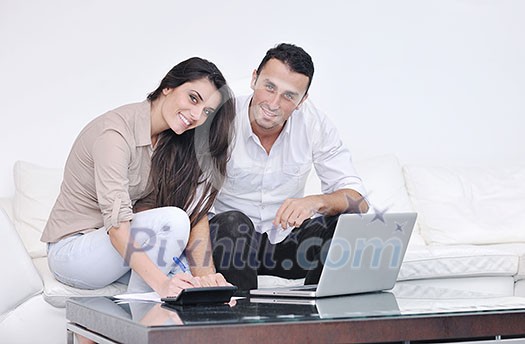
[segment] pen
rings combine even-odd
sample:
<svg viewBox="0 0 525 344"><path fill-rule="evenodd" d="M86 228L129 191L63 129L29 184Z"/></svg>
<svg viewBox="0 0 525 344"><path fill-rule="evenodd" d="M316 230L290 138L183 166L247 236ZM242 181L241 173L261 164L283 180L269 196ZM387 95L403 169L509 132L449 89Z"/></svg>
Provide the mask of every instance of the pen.
<svg viewBox="0 0 525 344"><path fill-rule="evenodd" d="M185 274L188 270L184 263L177 257L175 256L174 255L173 260L181 269Z"/></svg>

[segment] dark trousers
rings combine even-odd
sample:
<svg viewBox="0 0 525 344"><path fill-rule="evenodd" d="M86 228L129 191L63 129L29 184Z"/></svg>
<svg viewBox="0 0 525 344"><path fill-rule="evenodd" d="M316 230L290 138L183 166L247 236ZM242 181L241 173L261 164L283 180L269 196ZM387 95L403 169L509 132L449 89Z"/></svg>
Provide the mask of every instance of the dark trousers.
<svg viewBox="0 0 525 344"><path fill-rule="evenodd" d="M294 228L287 238L280 243L274 244L270 243L266 234L261 234L255 231L254 225L250 219L242 213L237 211L231 211L215 215L210 221L210 231L213 249L213 256L216 270L224 275L229 282L235 285L241 290L257 289L257 275L272 275L292 279L305 278L305 284L317 284L320 276L330 241L333 235L338 216L325 216L305 221L300 227Z"/></svg>

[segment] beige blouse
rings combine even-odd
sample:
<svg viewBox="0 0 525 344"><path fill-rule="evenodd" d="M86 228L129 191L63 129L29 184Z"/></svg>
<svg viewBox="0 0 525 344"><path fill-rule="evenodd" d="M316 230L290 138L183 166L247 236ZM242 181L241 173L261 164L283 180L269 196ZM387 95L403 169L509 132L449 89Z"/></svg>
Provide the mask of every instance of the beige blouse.
<svg viewBox="0 0 525 344"><path fill-rule="evenodd" d="M147 100L140 103L125 105L101 115L88 124L81 132L74 143L66 163L60 192L41 237L42 242L56 242L63 238L76 233L86 233L103 227L108 230L112 227L118 227L120 222L132 220L132 207L135 202L146 195L152 155L150 105Z"/></svg>

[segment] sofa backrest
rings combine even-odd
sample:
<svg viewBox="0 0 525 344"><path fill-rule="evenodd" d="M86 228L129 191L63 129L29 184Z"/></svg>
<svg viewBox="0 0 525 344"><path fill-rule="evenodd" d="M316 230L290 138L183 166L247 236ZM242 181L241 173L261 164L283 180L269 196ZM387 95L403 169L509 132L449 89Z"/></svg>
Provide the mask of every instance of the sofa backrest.
<svg viewBox="0 0 525 344"><path fill-rule="evenodd" d="M412 211L412 207L406 190L402 167L397 158L393 155L384 155L362 160L354 161L354 165L358 174L362 179L367 192L365 196L371 206L371 211L391 211L395 212L406 211ZM318 194L321 192L320 182L313 169L308 178L305 190L305 195Z"/></svg>
<svg viewBox="0 0 525 344"><path fill-rule="evenodd" d="M371 211L378 212L382 212L386 211L391 212L408 212L413 210L406 188L402 167L397 158L393 155L384 155L364 160L356 161L355 166L357 171L362 178L364 185L367 190L367 198L371 206Z"/></svg>
<svg viewBox="0 0 525 344"><path fill-rule="evenodd" d="M63 171L61 168L49 168L22 161L17 161L14 166L15 195L13 201L13 209L14 223L19 234L31 258L47 256L46 245L40 241L40 237L59 192Z"/></svg>
<svg viewBox="0 0 525 344"><path fill-rule="evenodd" d="M395 155L382 155L366 159L353 161L357 172L362 179L367 192L365 196L370 205L370 212L412 212L413 208L406 189L404 176L402 167ZM319 194L321 189L319 181L313 170L308 179L305 191L305 194ZM426 245L419 233L419 229L417 221L410 241L410 245Z"/></svg>
<svg viewBox="0 0 525 344"><path fill-rule="evenodd" d="M14 168L15 194L13 201L13 221L20 236L30 256L34 258L46 256L46 245L40 241L41 234L59 191L64 169L44 167L23 161L16 161ZM406 190L402 167L394 155L385 155L355 162L356 169L363 180L367 192L366 196L371 206L371 211L412 211L412 206ZM320 192L320 184L314 172L308 179L305 193L310 194ZM425 244L416 231L412 238L411 243Z"/></svg>
<svg viewBox="0 0 525 344"><path fill-rule="evenodd" d="M487 244L521 242L525 242L525 166L467 167L448 167L413 165L407 165L404 169L408 192L418 216L421 233L428 244Z"/></svg>

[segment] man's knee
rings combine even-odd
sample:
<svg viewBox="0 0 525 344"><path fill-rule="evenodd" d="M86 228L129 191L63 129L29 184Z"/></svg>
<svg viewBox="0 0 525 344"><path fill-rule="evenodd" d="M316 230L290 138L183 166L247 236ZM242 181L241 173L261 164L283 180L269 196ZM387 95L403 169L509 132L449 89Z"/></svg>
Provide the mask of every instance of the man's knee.
<svg viewBox="0 0 525 344"><path fill-rule="evenodd" d="M254 230L254 226L250 218L240 211L228 211L228 212L217 214L210 221L210 227L212 235L215 239L219 239L223 237L237 238L242 237L252 237Z"/></svg>
<svg viewBox="0 0 525 344"><path fill-rule="evenodd" d="M243 213L239 211L228 211L226 212L217 214L210 221L210 222L217 223L232 224L241 223L251 223L251 221L249 217Z"/></svg>
<svg viewBox="0 0 525 344"><path fill-rule="evenodd" d="M212 240L215 264L219 271L223 268L234 267L240 269L244 269L252 261L251 256L256 256L256 242L254 226L251 220L244 214L238 211L231 211L219 214L210 220L210 229Z"/></svg>

